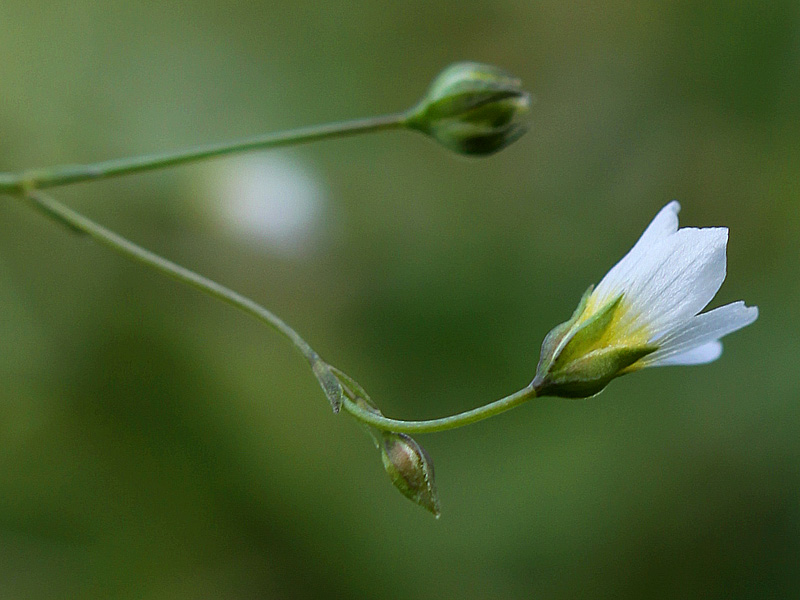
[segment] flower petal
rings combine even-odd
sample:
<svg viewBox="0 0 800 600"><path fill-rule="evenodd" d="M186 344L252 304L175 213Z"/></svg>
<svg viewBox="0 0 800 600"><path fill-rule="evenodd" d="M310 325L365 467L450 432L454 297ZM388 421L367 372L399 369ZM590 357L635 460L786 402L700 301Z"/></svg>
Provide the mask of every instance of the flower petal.
<svg viewBox="0 0 800 600"><path fill-rule="evenodd" d="M659 349L648 356L642 359L643 366L656 366L668 364L691 364L684 362L676 362L682 355L710 344L712 342L755 321L758 315L758 307L746 307L743 301L738 301L695 316L679 327L666 334L659 341ZM712 356L709 348L705 356ZM687 355L688 360L693 355Z"/></svg>
<svg viewBox="0 0 800 600"><path fill-rule="evenodd" d="M678 214L681 208L679 201L673 200L661 209L637 242L634 248L639 245L647 246L651 244L654 240L662 238L674 233L678 230Z"/></svg>
<svg viewBox="0 0 800 600"><path fill-rule="evenodd" d="M678 231L678 214L681 205L676 201L672 201L662 208L633 247L603 278L595 290L594 297L599 305L603 305L624 290L626 284L631 278L631 273L638 272L637 265L648 256L651 247L661 240Z"/></svg>
<svg viewBox="0 0 800 600"><path fill-rule="evenodd" d="M686 228L678 230L678 212L681 206L674 200L661 210L628 254L613 267L598 285L592 298L594 307L603 305L616 295L623 293L627 314L619 324L633 329L642 328L650 332L652 341L656 341L678 323L697 314L710 302L724 281L726 269L726 249L728 232L726 228Z"/></svg>
<svg viewBox="0 0 800 600"><path fill-rule="evenodd" d="M719 358L722 352L722 343L718 340L716 340L690 350L664 359L649 366L686 365L696 365L709 363Z"/></svg>
<svg viewBox="0 0 800 600"><path fill-rule="evenodd" d="M625 296L631 308L631 322L648 328L652 333L655 342L665 331L669 331L674 325L696 315L711 301L724 281L726 273L726 248L729 231L725 228L683 228L650 248L650 255L641 261L636 272L632 274Z"/></svg>

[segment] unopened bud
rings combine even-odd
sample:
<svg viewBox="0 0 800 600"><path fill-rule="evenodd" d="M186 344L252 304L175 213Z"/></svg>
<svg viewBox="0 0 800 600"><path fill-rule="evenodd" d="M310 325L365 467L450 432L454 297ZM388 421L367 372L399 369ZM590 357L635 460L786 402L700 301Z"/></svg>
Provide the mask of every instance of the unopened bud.
<svg viewBox="0 0 800 600"><path fill-rule="evenodd" d="M497 67L471 62L461 62L449 66L437 76L423 100L412 110L407 125L429 135L453 151L469 155L487 155L498 151L514 142L526 132L528 127L523 120L528 111L531 100L530 95L522 89L520 80Z"/></svg>
<svg viewBox="0 0 800 600"><path fill-rule="evenodd" d="M384 467L396 488L407 497L433 514L438 518L440 514L440 507L434 477L433 463L425 450L412 438L406 434L389 432L382 432L381 452Z"/></svg>

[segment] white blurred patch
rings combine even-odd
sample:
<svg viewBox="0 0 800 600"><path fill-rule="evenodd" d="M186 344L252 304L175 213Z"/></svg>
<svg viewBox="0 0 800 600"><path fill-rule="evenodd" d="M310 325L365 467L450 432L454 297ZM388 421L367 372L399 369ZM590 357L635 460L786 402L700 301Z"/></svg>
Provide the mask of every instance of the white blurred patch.
<svg viewBox="0 0 800 600"><path fill-rule="evenodd" d="M322 224L327 202L325 187L319 178L311 169L290 157L272 152L266 152L223 161L211 167L205 191L214 218L220 225L237 237L268 252L275 251L288 256L298 255L313 249L319 243L322 232Z"/></svg>

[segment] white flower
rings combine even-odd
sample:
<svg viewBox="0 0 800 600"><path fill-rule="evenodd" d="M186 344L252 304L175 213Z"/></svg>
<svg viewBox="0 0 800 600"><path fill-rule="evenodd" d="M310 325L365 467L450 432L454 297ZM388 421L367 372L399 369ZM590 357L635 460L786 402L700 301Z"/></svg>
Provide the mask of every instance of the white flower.
<svg viewBox="0 0 800 600"><path fill-rule="evenodd" d="M628 254L609 271L595 289L590 288L570 320L551 331L545 339L534 385L541 394L582 397L599 392L614 377L648 366L702 364L718 359L722 351L720 338L753 322L758 317L758 309L738 301L704 313L699 313L712 300L725 278L728 228L678 228L679 202L673 201L661 210Z"/></svg>

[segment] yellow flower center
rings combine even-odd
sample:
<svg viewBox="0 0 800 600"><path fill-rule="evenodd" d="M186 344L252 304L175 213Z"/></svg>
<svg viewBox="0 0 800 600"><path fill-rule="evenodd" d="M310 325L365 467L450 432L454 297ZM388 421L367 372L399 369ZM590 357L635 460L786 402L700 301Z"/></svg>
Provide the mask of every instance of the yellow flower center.
<svg viewBox="0 0 800 600"><path fill-rule="evenodd" d="M630 304L625 301L624 294L617 300L611 300L618 303L610 317L608 324L604 327L601 334L587 347L581 348L585 354L600 349L616 347L639 347L648 345L651 336L651 332L646 324L637 323L638 319L632 313ZM606 301L601 304L594 292L588 299L586 307L575 325L579 326L593 317L610 303ZM639 364L635 363L626 369L626 372L641 368Z"/></svg>

